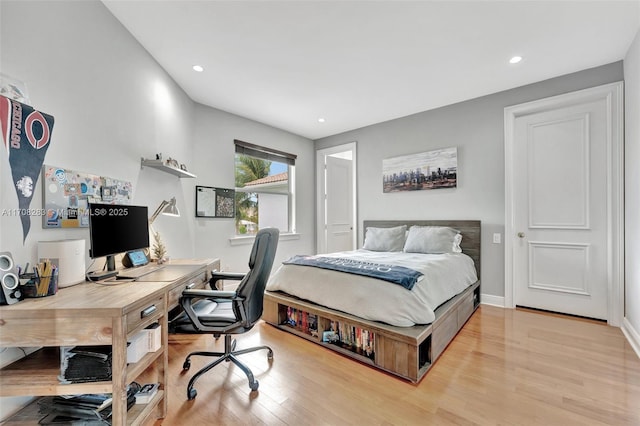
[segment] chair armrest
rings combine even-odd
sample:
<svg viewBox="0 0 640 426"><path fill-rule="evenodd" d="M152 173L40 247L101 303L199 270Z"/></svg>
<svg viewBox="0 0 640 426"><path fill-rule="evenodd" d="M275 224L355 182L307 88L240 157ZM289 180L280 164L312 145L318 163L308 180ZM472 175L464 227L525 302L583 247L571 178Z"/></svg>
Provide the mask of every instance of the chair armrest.
<svg viewBox="0 0 640 426"><path fill-rule="evenodd" d="M186 289L182 291L182 296L186 298L199 298L203 297L207 298L228 299L233 299L237 296L235 291L230 291L209 290L203 289Z"/></svg>
<svg viewBox="0 0 640 426"><path fill-rule="evenodd" d="M226 328L213 327L204 326L194 310L194 304L196 304L197 300L208 299L214 302L227 301L231 301L241 313L242 318L238 318L238 321L233 324L228 325L227 328L232 328L242 324L246 321L244 313L244 309L243 304L246 298L238 296L234 291L224 291L200 289L185 289L179 299L180 305L189 319L196 329L200 331L225 332Z"/></svg>
<svg viewBox="0 0 640 426"><path fill-rule="evenodd" d="M246 273L222 272L212 272L209 281L209 286L215 290L217 281L222 280L231 280L240 281L245 277Z"/></svg>
<svg viewBox="0 0 640 426"><path fill-rule="evenodd" d="M245 273L223 272L212 272L211 275L211 279L215 278L218 279L241 280L247 274Z"/></svg>

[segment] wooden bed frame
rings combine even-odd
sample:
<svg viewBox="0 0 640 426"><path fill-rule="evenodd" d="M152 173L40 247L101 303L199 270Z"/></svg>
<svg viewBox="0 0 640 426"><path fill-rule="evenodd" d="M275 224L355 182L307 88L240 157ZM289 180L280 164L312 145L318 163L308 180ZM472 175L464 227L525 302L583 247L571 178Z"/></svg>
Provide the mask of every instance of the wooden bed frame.
<svg viewBox="0 0 640 426"><path fill-rule="evenodd" d="M263 319L270 324L330 349L415 383L419 382L480 304L480 279L477 282L436 309L434 323L407 327L398 327L379 322L366 320L341 311L334 310L278 291L265 291ZM480 277L480 221L436 220L394 221L364 221L364 232L369 227L389 227L402 225L439 226L449 226L459 230L463 236L461 245L463 252L474 259L478 277ZM375 334L373 354L364 354L360 349L339 344L323 342L323 331L329 330L332 322L337 322ZM311 332L287 325L287 312L289 308L315 315L317 319L317 332Z"/></svg>

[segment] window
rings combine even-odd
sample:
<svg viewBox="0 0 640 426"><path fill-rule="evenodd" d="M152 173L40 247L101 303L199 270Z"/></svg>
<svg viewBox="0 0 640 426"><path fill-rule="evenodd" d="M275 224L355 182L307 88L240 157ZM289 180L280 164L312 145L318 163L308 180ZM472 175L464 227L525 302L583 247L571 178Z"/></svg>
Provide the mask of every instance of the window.
<svg viewBox="0 0 640 426"><path fill-rule="evenodd" d="M235 139L236 232L237 235L251 235L256 233L259 229L267 227L276 227L282 232L295 232L294 197L295 160L297 156L244 142Z"/></svg>

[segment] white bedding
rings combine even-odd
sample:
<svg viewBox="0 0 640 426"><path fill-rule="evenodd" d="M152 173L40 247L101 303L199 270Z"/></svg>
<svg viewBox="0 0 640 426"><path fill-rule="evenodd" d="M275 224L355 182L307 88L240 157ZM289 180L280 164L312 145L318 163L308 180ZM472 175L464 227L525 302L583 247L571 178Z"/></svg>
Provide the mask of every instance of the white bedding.
<svg viewBox="0 0 640 426"><path fill-rule="evenodd" d="M360 249L353 251L324 254L322 256L354 259L383 264L399 265L422 272L424 276L410 291L399 285L372 278L313 267L294 265L282 265L271 277L265 289L272 291L281 291L333 309L339 310L369 320L381 321L396 326L409 326L432 323L435 318L434 310L443 303L477 281L473 259L462 253L430 254L395 252L379 252Z"/></svg>

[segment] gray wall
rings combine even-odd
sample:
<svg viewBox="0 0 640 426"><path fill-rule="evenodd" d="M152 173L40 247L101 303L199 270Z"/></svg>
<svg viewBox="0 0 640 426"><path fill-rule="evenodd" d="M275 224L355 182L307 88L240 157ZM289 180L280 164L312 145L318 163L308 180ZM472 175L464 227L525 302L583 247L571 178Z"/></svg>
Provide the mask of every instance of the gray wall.
<svg viewBox="0 0 640 426"><path fill-rule="evenodd" d="M504 244L492 244L492 233L503 234L505 224L504 171L504 138L503 117L504 107L616 81L623 80L623 63L618 62L436 109L325 138L316 141L316 150L357 140L358 159L358 223L361 228L363 219L478 219L482 221L482 291L491 303L504 303ZM458 148L458 187L454 189L393 193L382 193L382 159L454 146Z"/></svg>
<svg viewBox="0 0 640 426"><path fill-rule="evenodd" d="M640 220L638 216L640 209L640 149L640 31L639 31L624 60L625 90L625 241L625 322L624 327L630 328L635 338L636 350L640 356L640 260Z"/></svg>

